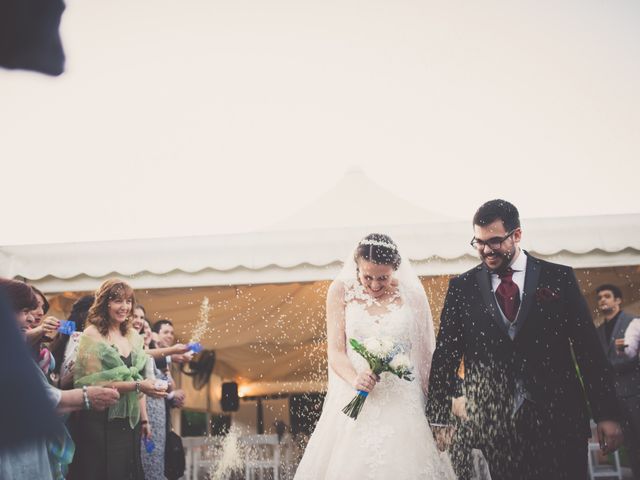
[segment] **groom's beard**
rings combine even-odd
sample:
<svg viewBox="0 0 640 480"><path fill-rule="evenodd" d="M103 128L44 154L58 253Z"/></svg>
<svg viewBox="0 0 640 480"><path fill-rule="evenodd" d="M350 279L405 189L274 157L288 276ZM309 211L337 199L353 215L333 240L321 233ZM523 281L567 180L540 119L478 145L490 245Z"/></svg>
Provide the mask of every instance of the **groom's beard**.
<svg viewBox="0 0 640 480"><path fill-rule="evenodd" d="M503 253L503 252L492 251L491 253L487 254L481 251L481 257L483 261L492 273L498 273L502 272L508 268L516 252L516 247L514 246L511 251ZM494 268L490 268L486 261L487 257L488 258L500 259L501 261L498 266Z"/></svg>

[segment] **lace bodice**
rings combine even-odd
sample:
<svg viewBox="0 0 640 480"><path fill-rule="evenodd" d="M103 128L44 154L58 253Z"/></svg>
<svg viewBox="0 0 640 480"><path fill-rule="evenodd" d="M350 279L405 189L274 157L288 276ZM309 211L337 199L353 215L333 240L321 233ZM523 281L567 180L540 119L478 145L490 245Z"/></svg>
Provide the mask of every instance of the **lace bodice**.
<svg viewBox="0 0 640 480"><path fill-rule="evenodd" d="M411 338L412 326L411 311L404 300L401 292L386 303L382 305L374 301L370 295L366 294L362 286L358 283L345 284L345 326L347 339L354 338L361 341L369 337L388 337L401 346L408 356L411 351ZM366 367L366 362L356 353L349 348L348 355L354 365L358 369Z"/></svg>

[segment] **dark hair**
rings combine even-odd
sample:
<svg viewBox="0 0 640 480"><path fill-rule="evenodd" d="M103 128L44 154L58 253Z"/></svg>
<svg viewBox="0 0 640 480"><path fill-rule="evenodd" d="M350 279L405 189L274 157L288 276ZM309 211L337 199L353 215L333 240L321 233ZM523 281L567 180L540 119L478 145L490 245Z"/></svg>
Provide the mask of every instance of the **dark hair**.
<svg viewBox="0 0 640 480"><path fill-rule="evenodd" d="M77 300L72 306L70 314L68 320L73 320L76 324L76 330L83 331L88 314L90 308L95 300L95 297L92 295L85 295Z"/></svg>
<svg viewBox="0 0 640 480"><path fill-rule="evenodd" d="M49 311L50 307L50 305L46 297L39 289L32 285L31 286L31 287L37 295L38 295L42 298L43 302L43 313L45 314Z"/></svg>
<svg viewBox="0 0 640 480"><path fill-rule="evenodd" d="M473 218L473 225L484 226L491 224L497 220L501 220L503 222L505 230L509 232L520 227L519 213L516 207L508 201L500 199L496 199L485 202L476 212Z"/></svg>
<svg viewBox="0 0 640 480"><path fill-rule="evenodd" d="M596 290L596 294L598 294L602 291L606 290L611 291L615 299L616 298L622 299L623 297L621 289L615 285L611 284L604 284L599 286Z"/></svg>
<svg viewBox="0 0 640 480"><path fill-rule="evenodd" d="M136 304L134 292L131 286L123 280L115 278L104 281L95 294L95 299L88 313L87 321L96 326L101 335L105 337L108 335L110 321L109 312L109 301L121 298L130 298L132 305ZM123 335L126 335L130 327L133 308L132 308L127 319L120 325L120 330Z"/></svg>
<svg viewBox="0 0 640 480"><path fill-rule="evenodd" d="M35 310L38 306L38 301L32 287L25 283L17 280L8 279L4 278L0 278L0 290L4 290L10 305L14 312L19 312L26 309L29 310Z"/></svg>
<svg viewBox="0 0 640 480"><path fill-rule="evenodd" d="M401 258L396 245L390 237L384 234L372 233L363 238L358 245L354 255L354 259L357 263L358 259L362 259L376 264L391 265L396 271L401 263Z"/></svg>
<svg viewBox="0 0 640 480"><path fill-rule="evenodd" d="M85 295L77 300L72 306L68 319L75 322L77 331L83 331L88 313L89 310L94 301L94 295ZM55 365L54 372L59 373L64 360L64 356L70 335L58 335L51 343L49 348L55 359Z"/></svg>
<svg viewBox="0 0 640 480"><path fill-rule="evenodd" d="M150 341L148 348L151 349L156 349L157 347L155 342L152 337L152 339ZM144 323L145 323L150 326L148 327L151 329L152 329L151 324L149 320L145 318ZM142 330L144 331L144 326ZM140 308L142 307L137 306ZM141 334L142 336L142 331Z"/></svg>
<svg viewBox="0 0 640 480"><path fill-rule="evenodd" d="M159 333L162 326L163 325L167 324L173 327L173 323L170 320L166 319L162 319L155 322L152 327L152 331L156 333Z"/></svg>
<svg viewBox="0 0 640 480"><path fill-rule="evenodd" d="M136 304L132 309L132 313L135 314L135 310L138 309L142 310L143 312L143 316L145 320L146 321L147 321L146 314L146 309L140 304ZM135 330L138 332L136 333L142 334L143 329L142 326L140 330ZM146 322L150 325L151 326L150 322Z"/></svg>

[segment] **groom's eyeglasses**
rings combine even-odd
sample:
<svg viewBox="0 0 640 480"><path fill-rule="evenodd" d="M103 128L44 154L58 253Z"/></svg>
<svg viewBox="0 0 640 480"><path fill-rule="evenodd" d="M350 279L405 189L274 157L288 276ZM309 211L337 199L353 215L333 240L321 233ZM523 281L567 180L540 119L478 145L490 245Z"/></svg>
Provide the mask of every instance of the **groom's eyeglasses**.
<svg viewBox="0 0 640 480"><path fill-rule="evenodd" d="M514 234L517 228L512 230L502 237L493 237L488 240L484 241L473 237L470 243L471 246L481 251L486 246L493 250L499 249L504 241L505 241Z"/></svg>

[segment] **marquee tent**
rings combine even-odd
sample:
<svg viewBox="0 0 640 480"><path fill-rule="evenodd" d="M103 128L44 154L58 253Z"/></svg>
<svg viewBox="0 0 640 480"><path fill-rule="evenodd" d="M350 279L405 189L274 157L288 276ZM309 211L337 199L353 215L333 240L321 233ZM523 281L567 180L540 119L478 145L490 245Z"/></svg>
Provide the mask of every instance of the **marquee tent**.
<svg viewBox="0 0 640 480"><path fill-rule="evenodd" d="M81 293L93 291L104 279L118 275L131 283L151 319L171 318L181 341L193 339L197 332L205 331L201 339L205 347L216 351L217 361L209 391L190 391L188 407L218 411L221 381L232 380L239 382L241 395L251 396L323 390L326 379L326 349L324 337L324 299L328 285L359 238L374 231L391 234L422 278L436 319L451 275L465 271L479 262L469 243L472 233L470 221L453 219L421 209L370 181L361 171L352 170L338 185L286 221L267 231L229 235L0 247L0 276L24 279L42 289L49 297L56 313L64 316ZM523 219L523 247L536 256L575 267L584 292L593 304L593 290L599 283L612 282L622 286L627 307L638 311L640 298L640 214L624 215ZM208 316L201 312L205 297L210 307ZM376 210L370 209L371 199L375 198Z"/></svg>

